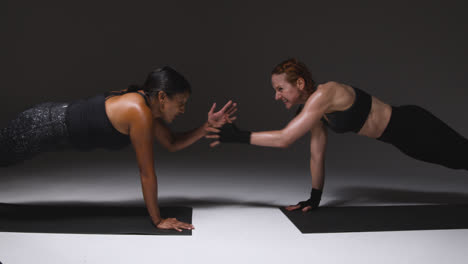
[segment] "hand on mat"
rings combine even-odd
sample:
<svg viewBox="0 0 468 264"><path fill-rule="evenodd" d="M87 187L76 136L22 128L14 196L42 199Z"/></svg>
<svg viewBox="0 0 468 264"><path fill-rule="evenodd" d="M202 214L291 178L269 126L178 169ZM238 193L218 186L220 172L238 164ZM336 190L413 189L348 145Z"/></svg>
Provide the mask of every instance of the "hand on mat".
<svg viewBox="0 0 468 264"><path fill-rule="evenodd" d="M299 204L297 205L293 205L287 206L284 208L288 211L292 211L296 210L301 209L301 211L306 212L311 210L314 209L316 209L311 206L307 206L303 207Z"/></svg>
<svg viewBox="0 0 468 264"><path fill-rule="evenodd" d="M157 228L164 229L174 229L180 232L184 229L190 230L194 229L194 226L191 224L186 223L178 221L176 218L169 218L165 219L161 219L161 220L157 226Z"/></svg>
<svg viewBox="0 0 468 264"><path fill-rule="evenodd" d="M291 211L300 209L304 212L310 211L311 210L316 209L319 207L320 199L316 199L318 198L314 196L308 199L309 200L299 202L297 205L292 205L285 207L286 210Z"/></svg>
<svg viewBox="0 0 468 264"><path fill-rule="evenodd" d="M215 113L214 111L216 107L216 103L213 103L212 107L208 113L208 122L210 126L215 127L220 127L224 125L226 123L232 123L236 118L235 116L231 116L237 111L237 104L232 102L232 100L231 100L226 103L222 109Z"/></svg>
<svg viewBox="0 0 468 264"><path fill-rule="evenodd" d="M318 208L320 203L322 194L322 190L318 189L312 188L309 199L304 201L300 201L297 205L292 205L285 207L286 210L291 211L300 209L304 212L306 212Z"/></svg>

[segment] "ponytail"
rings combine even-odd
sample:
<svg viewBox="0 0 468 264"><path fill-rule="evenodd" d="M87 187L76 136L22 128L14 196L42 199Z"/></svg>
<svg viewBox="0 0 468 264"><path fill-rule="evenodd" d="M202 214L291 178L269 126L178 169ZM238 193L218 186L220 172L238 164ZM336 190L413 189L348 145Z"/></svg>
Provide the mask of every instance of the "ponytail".
<svg viewBox="0 0 468 264"><path fill-rule="evenodd" d="M162 91L166 93L169 98L176 94L186 92L191 93L191 87L187 80L179 73L170 67L166 65L165 67L156 69L149 73L143 85L139 85L133 84L128 86L128 88L120 91L113 91L109 93L112 95L120 95L141 90L149 97L156 96Z"/></svg>

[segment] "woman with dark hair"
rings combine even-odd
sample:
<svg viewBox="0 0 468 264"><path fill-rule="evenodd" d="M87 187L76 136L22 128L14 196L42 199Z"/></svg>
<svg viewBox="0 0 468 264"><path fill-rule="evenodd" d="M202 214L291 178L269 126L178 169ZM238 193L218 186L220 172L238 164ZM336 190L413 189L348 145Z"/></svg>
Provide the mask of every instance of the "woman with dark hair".
<svg viewBox="0 0 468 264"><path fill-rule="evenodd" d="M327 141L327 127L337 133L352 132L393 145L402 152L415 159L444 166L453 169L463 169L468 170L468 140L459 134L442 121L426 110L416 105L391 106L355 87L335 82L328 82L317 86L313 80L310 72L304 64L295 59L289 59L279 64L273 69L271 77L272 85L275 91L275 99L283 101L288 110L294 105L300 105L295 118L282 130L258 132L241 131L235 125L228 123L220 129L212 128L206 130L217 134L205 136L216 140L209 145L216 146L221 142L232 143L244 143L261 146L274 147L287 147L309 131L311 136L310 147L311 154L310 163L310 168L312 179L312 191L309 199L287 207L286 210L298 210L307 211L318 207L320 202L324 183L324 168L325 152Z"/></svg>
<svg viewBox="0 0 468 264"><path fill-rule="evenodd" d="M162 219L159 212L157 189L157 180L155 172L153 156L153 140L155 139L170 151L176 151L187 147L207 135L205 130L208 126L221 127L225 122L236 119L232 115L236 110L236 104L230 101L219 111L215 113L216 103L212 106L209 112L207 121L200 127L188 132L177 134L172 133L165 122L171 123L175 117L185 112L185 106L191 92L191 87L184 77L173 69L167 66L150 72L143 86L131 86L126 90L110 92L70 103L56 103L48 102L37 105L21 113L4 128L0 130L0 166L8 166L26 160L43 151L51 151L69 148L88 151L97 148L103 148L113 150L118 150L131 144L135 151L140 173L144 200L152 221L156 227L163 229L174 229L180 231L184 229L194 229L193 225L181 222L174 218Z"/></svg>

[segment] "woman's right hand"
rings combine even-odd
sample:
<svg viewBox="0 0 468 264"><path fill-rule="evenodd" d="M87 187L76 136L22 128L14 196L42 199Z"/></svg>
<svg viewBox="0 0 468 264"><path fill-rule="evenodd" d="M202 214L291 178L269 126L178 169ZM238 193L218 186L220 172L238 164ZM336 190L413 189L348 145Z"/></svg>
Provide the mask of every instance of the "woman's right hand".
<svg viewBox="0 0 468 264"><path fill-rule="evenodd" d="M217 127L217 128L221 127L225 124L228 123L232 123L236 118L235 116L231 116L237 111L237 103L230 101L224 105L222 109L215 113L216 103L213 104L212 107L208 113L208 124L212 127Z"/></svg>
<svg viewBox="0 0 468 264"><path fill-rule="evenodd" d="M195 227L191 224L179 221L175 218L169 218L165 219L161 219L161 221L155 226L160 229L174 229L180 232L183 230L181 229L193 230Z"/></svg>

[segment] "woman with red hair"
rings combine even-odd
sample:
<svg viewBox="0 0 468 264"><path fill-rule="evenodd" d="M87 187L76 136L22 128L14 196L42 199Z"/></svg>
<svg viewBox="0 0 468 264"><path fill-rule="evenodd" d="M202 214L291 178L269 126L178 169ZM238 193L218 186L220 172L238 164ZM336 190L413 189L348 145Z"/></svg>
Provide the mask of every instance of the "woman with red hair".
<svg viewBox="0 0 468 264"><path fill-rule="evenodd" d="M337 133L353 132L361 135L394 145L402 152L418 160L441 165L453 169L463 169L468 170L468 140L462 136L428 111L416 105L392 106L356 87L334 81L316 85L310 72L304 64L295 59L289 59L277 65L272 71L271 80L275 93L275 99L283 101L288 110L295 105L300 105L297 115L287 126L280 130L259 132L241 131L235 125L228 123L220 129L212 128L207 128L208 131L216 133L205 137L217 139L209 145L216 146L221 142L232 143L244 143L261 146L286 148L309 131L311 136L310 145L311 154L310 163L310 168L312 179L312 189L310 198L295 205L286 207L287 210L301 209L306 211L319 207L324 181L324 168L325 152L327 141L327 127Z"/></svg>

